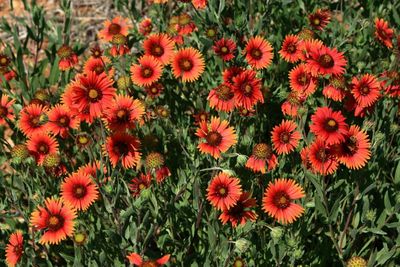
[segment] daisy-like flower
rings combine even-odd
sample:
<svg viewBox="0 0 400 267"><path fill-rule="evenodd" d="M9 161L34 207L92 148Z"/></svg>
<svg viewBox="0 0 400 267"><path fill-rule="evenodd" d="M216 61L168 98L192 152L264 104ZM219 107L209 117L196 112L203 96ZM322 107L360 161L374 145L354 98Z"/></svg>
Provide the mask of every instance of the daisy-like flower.
<svg viewBox="0 0 400 267"><path fill-rule="evenodd" d="M181 78L183 82L192 82L197 80L201 75L204 71L205 65L204 59L201 52L194 48L191 47L187 48L182 48L176 52L173 58L172 64L172 68L173 74L175 78Z"/></svg>
<svg viewBox="0 0 400 267"><path fill-rule="evenodd" d="M325 9L319 9L309 15L308 14L309 23L311 27L317 30L323 30L329 23L331 19L331 15L329 10Z"/></svg>
<svg viewBox="0 0 400 267"><path fill-rule="evenodd" d="M300 132L296 130L298 125L293 121L287 120L283 120L280 124L274 127L271 133L272 137L271 138L274 148L278 155L287 154L293 151L298 145L301 138Z"/></svg>
<svg viewBox="0 0 400 267"><path fill-rule="evenodd" d="M69 96L73 99L65 103L70 109L74 109L80 112L88 112L90 117L91 122L94 118L102 116L105 108L111 105L116 90L113 87L113 82L104 72L98 75L94 72L90 72L85 75L78 75L64 94L67 94L67 91L71 91ZM68 106L69 103L72 106Z"/></svg>
<svg viewBox="0 0 400 267"><path fill-rule="evenodd" d="M197 28L191 17L188 13L183 13L178 16L174 16L170 19L169 26L169 30L179 35L179 36L188 35L192 33L193 31L197 30Z"/></svg>
<svg viewBox="0 0 400 267"><path fill-rule="evenodd" d="M224 70L222 74L223 78L223 81L228 84L233 85L234 83L233 79L244 71L244 69L240 67L234 66L233 66Z"/></svg>
<svg viewBox="0 0 400 267"><path fill-rule="evenodd" d="M129 19L125 18L125 19L119 16L117 16L110 21L110 20L106 20L104 23L104 27L103 29L99 31L98 36L99 38L104 40L108 42L112 41L114 35L121 34L127 36L130 28L128 24Z"/></svg>
<svg viewBox="0 0 400 267"><path fill-rule="evenodd" d="M347 85L346 80L344 76L336 76L334 75L330 77L329 83L328 85L324 87L322 92L325 97L331 99L335 101L341 102L345 97L348 89L347 90Z"/></svg>
<svg viewBox="0 0 400 267"><path fill-rule="evenodd" d="M305 96L297 91L292 91L288 96L285 102L281 105L281 109L283 114L286 115L293 117L297 117L298 115L298 110L302 105L304 102L306 98Z"/></svg>
<svg viewBox="0 0 400 267"><path fill-rule="evenodd" d="M271 63L273 58L273 49L270 43L261 36L257 36L249 39L243 52L246 56L246 62L254 68L258 70L259 69L267 68Z"/></svg>
<svg viewBox="0 0 400 267"><path fill-rule="evenodd" d="M133 64L130 69L132 82L138 86L148 86L158 81L162 75L163 67L159 61L154 57L149 55L145 55L138 59L138 64Z"/></svg>
<svg viewBox="0 0 400 267"><path fill-rule="evenodd" d="M39 230L45 231L40 239L39 243L44 244L57 244L64 240L68 237L72 237L74 230L75 220L77 216L75 210L69 206L64 204L61 200L52 198L48 198L45 202L45 207L38 206L36 210L32 212L30 222L32 226Z"/></svg>
<svg viewBox="0 0 400 267"><path fill-rule="evenodd" d="M229 123L225 120L221 121L220 118L212 117L210 124L205 121L201 121L199 124L200 127L197 129L196 134L199 138L205 139L205 142L202 142L197 146L201 153L205 153L209 154L215 158L219 158L222 153L226 152L229 148L237 143L237 136L233 127L229 127Z"/></svg>
<svg viewBox="0 0 400 267"><path fill-rule="evenodd" d="M310 71L313 76L324 75L342 75L345 71L345 69L347 62L342 52L338 52L336 48L331 49L325 46L319 47L315 47L311 48L310 53L310 57L307 61L307 65Z"/></svg>
<svg viewBox="0 0 400 267"><path fill-rule="evenodd" d="M148 55L152 56L158 60L164 65L165 65L169 64L171 60L174 53L174 50L175 46L174 41L166 34L162 33L158 33L156 34L152 34L148 36L146 40L144 40L143 45L144 51L145 49L145 54Z"/></svg>
<svg viewBox="0 0 400 267"><path fill-rule="evenodd" d="M197 9L202 9L206 8L207 4L207 0L192 0L192 2L193 6Z"/></svg>
<svg viewBox="0 0 400 267"><path fill-rule="evenodd" d="M237 106L241 107L245 107L246 109L250 109L258 102L264 103L264 99L263 95L261 91L261 80L256 77L256 72L252 70L246 70L232 79L234 80L233 88L235 101Z"/></svg>
<svg viewBox="0 0 400 267"><path fill-rule="evenodd" d="M203 110L202 110L198 112L194 114L193 113L193 117L195 120L194 124L197 125L199 125L201 121L207 122L209 120L210 116L209 112L207 112Z"/></svg>
<svg viewBox="0 0 400 267"><path fill-rule="evenodd" d="M48 115L48 120L47 127L49 131L56 135L60 135L61 137L66 138L70 129L77 129L79 125L79 121L76 117L72 115L69 109L64 105L56 104L54 107L49 110Z"/></svg>
<svg viewBox="0 0 400 267"><path fill-rule="evenodd" d="M380 95L380 85L377 79L374 75L368 74L364 74L359 80L356 76L352 80L352 93L357 103L361 108L370 107L379 99Z"/></svg>
<svg viewBox="0 0 400 267"><path fill-rule="evenodd" d="M211 90L208 96L209 104L211 108L214 108L219 111L231 112L235 107L234 95L232 86L228 83L224 83Z"/></svg>
<svg viewBox="0 0 400 267"><path fill-rule="evenodd" d="M315 134L317 138L322 140L328 145L337 144L343 141L348 131L348 126L345 121L345 117L342 115L341 111L334 111L328 107L319 107L311 117L312 124L310 126L310 131Z"/></svg>
<svg viewBox="0 0 400 267"><path fill-rule="evenodd" d="M105 73L111 78L114 77L115 70L114 68L109 66L111 64L111 60L107 57L103 56L98 58L91 57L86 61L84 67L84 71L85 73L94 72L98 75L104 72Z"/></svg>
<svg viewBox="0 0 400 267"><path fill-rule="evenodd" d="M351 125L347 134L344 141L335 147L338 159L340 163L344 164L347 168L352 169L359 169L365 166L371 155L370 149L371 145L368 136L364 131L360 130L359 126L355 125Z"/></svg>
<svg viewBox="0 0 400 267"><path fill-rule="evenodd" d="M24 240L22 232L18 230L10 235L8 244L7 245L5 249L6 257L5 261L6 261L7 266L12 267L16 266L17 264L20 260L22 256L23 252L23 242Z"/></svg>
<svg viewBox="0 0 400 267"><path fill-rule="evenodd" d="M253 171L253 172L257 172L266 173L266 169L269 171L273 170L277 165L278 161L276 156L273 152L270 146L264 143L259 143L259 144L254 145L252 154L247 161L245 166Z"/></svg>
<svg viewBox="0 0 400 267"><path fill-rule="evenodd" d="M145 189L150 187L152 178L150 173L145 173L147 174L141 173L139 176L132 179L129 185L129 189L130 189L132 194L134 197L138 197L140 195L141 191Z"/></svg>
<svg viewBox="0 0 400 267"><path fill-rule="evenodd" d="M300 42L299 37L295 35L290 34L286 36L284 40L280 51L279 52L280 56L286 61L292 63L296 62L296 61L300 60L301 54L302 54L302 50L300 48Z"/></svg>
<svg viewBox="0 0 400 267"><path fill-rule="evenodd" d="M400 73L397 71L384 71L380 76L381 80L382 79L380 84L383 89L388 96L396 98L396 97L400 97ZM1 117L0 119L0 125L1 123Z"/></svg>
<svg viewBox="0 0 400 267"><path fill-rule="evenodd" d="M324 45L322 41L321 40L313 39L307 39L300 42L299 43L299 50L301 51L300 58L302 61L306 61L311 58L311 50L317 49L321 49Z"/></svg>
<svg viewBox="0 0 400 267"><path fill-rule="evenodd" d="M223 224L226 224L228 221L231 222L232 226L235 227L239 225L244 225L248 221L255 221L258 217L255 211L250 209L257 206L255 198L251 198L250 192L243 192L240 196L235 205L228 209L224 209L219 217L219 218Z"/></svg>
<svg viewBox="0 0 400 267"><path fill-rule="evenodd" d="M122 56L129 53L130 52L130 48L127 45L127 37L121 34L117 34L113 36L112 43L113 44L111 48L110 49L110 53L112 57L115 57Z"/></svg>
<svg viewBox="0 0 400 267"><path fill-rule="evenodd" d="M288 224L292 223L298 219L303 213L304 209L301 205L294 203L294 200L299 199L305 197L305 194L301 186L297 184L294 180L288 179L278 179L273 182L270 182L266 190L262 201L263 203L262 207L265 212L279 222L283 224Z"/></svg>
<svg viewBox="0 0 400 267"><path fill-rule="evenodd" d="M67 177L61 185L61 195L62 199L65 203L78 210L86 211L98 198L98 188L89 175L83 172L76 172Z"/></svg>
<svg viewBox="0 0 400 267"><path fill-rule="evenodd" d="M78 63L78 57L69 45L63 45L57 50L57 54L60 58L60 60L58 64L59 68L61 71L65 71L70 69Z"/></svg>
<svg viewBox="0 0 400 267"><path fill-rule="evenodd" d="M242 193L242 190L239 179L235 177L231 177L227 174L222 172L213 177L207 189L207 200L211 203L214 208L221 210L226 210L232 208L237 202L239 200Z"/></svg>
<svg viewBox="0 0 400 267"><path fill-rule="evenodd" d="M8 96L4 94L3 94L0 99L0 125L5 125L6 123L6 119L12 121L14 121L14 112L12 106L15 102L15 100L9 100Z"/></svg>
<svg viewBox="0 0 400 267"><path fill-rule="evenodd" d="M154 99L161 95L164 90L164 86L161 83L157 82L150 85L151 86L146 86L145 89L146 92L149 97Z"/></svg>
<svg viewBox="0 0 400 267"><path fill-rule="evenodd" d="M222 60L227 61L228 61L234 58L237 47L236 48L236 43L231 39L222 38L214 42L213 49L214 51Z"/></svg>
<svg viewBox="0 0 400 267"><path fill-rule="evenodd" d="M56 139L52 136L50 136L46 133L44 132L40 132L30 136L26 144L27 148L34 156L38 165L42 165L46 155L58 153L58 143Z"/></svg>
<svg viewBox="0 0 400 267"><path fill-rule="evenodd" d="M23 134L28 137L35 134L43 132L47 132L47 123L46 117L48 110L48 108L44 106L35 104L30 104L22 109L19 122L19 127Z"/></svg>
<svg viewBox="0 0 400 267"><path fill-rule="evenodd" d="M384 19L375 18L375 33L374 33L376 38L387 47L389 48L393 48L392 40L394 33L393 29L390 28L387 21L383 20Z"/></svg>
<svg viewBox="0 0 400 267"><path fill-rule="evenodd" d="M300 94L304 94L302 95L308 96L314 93L316 89L318 84L318 80L309 73L308 70L307 66L303 63L302 63L293 68L289 73L290 86L293 91L297 91Z"/></svg>
<svg viewBox="0 0 400 267"><path fill-rule="evenodd" d="M142 257L138 254L134 253L130 253L127 257L130 263L139 267L158 267L164 265L169 261L170 255L170 254L165 255L162 257L156 260L148 260L144 261Z"/></svg>
<svg viewBox="0 0 400 267"><path fill-rule="evenodd" d="M135 122L139 122L145 113L145 108L141 101L134 99L130 96L116 95L111 106L106 109L104 113L108 128L114 131L123 131L135 128Z"/></svg>
<svg viewBox="0 0 400 267"><path fill-rule="evenodd" d="M151 32L153 28L152 20L149 18L143 18L140 23L139 22L138 29L139 33L143 35L144 36L146 36L151 33Z"/></svg>
<svg viewBox="0 0 400 267"><path fill-rule="evenodd" d="M130 168L136 166L139 162L141 157L141 153L139 151L140 145L140 141L134 136L124 133L116 133L111 136L107 138L106 143L104 149L110 158L111 163L114 168L120 161L124 168Z"/></svg>
<svg viewBox="0 0 400 267"><path fill-rule="evenodd" d="M316 139L312 144L310 144L308 157L314 172L324 175L333 174L337 170L338 166L338 162L335 156L334 152L330 147L326 145L324 141L320 139Z"/></svg>

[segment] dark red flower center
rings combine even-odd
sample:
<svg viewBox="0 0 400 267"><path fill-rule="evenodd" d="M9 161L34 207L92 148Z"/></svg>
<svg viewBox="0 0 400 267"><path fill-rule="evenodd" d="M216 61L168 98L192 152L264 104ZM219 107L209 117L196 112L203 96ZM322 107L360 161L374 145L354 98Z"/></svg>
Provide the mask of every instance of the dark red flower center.
<svg viewBox="0 0 400 267"><path fill-rule="evenodd" d="M68 116L64 115L62 116L58 119L58 122L59 126L63 127L67 127L69 124L70 120Z"/></svg>
<svg viewBox="0 0 400 267"><path fill-rule="evenodd" d="M221 54L225 54L224 55L229 53L229 51L228 47L224 46L223 45L220 49Z"/></svg>
<svg viewBox="0 0 400 267"><path fill-rule="evenodd" d="M158 93L158 88L157 87L153 87L150 89L151 93L156 94Z"/></svg>
<svg viewBox="0 0 400 267"><path fill-rule="evenodd" d="M219 99L224 100L229 100L233 98L234 96L234 95L230 87L226 85L222 84L224 85L221 85L217 88L216 93Z"/></svg>
<svg viewBox="0 0 400 267"><path fill-rule="evenodd" d="M164 54L164 50L163 47L162 47L158 44L153 44L151 48L151 54L157 57L159 57L163 55Z"/></svg>
<svg viewBox="0 0 400 267"><path fill-rule="evenodd" d="M100 74L104 72L104 66L100 65L96 65L93 70L95 73L99 75Z"/></svg>
<svg viewBox="0 0 400 267"><path fill-rule="evenodd" d="M250 53L251 57L257 60L260 60L262 57L262 51L258 48L253 48Z"/></svg>
<svg viewBox="0 0 400 267"><path fill-rule="evenodd" d="M326 131L330 132L334 132L338 130L339 126L337 122L337 121L332 118L328 118L325 123L324 127Z"/></svg>
<svg viewBox="0 0 400 267"><path fill-rule="evenodd" d="M201 113L199 117L201 121L206 121L207 119L207 115L203 113L202 114Z"/></svg>
<svg viewBox="0 0 400 267"><path fill-rule="evenodd" d="M33 116L35 117L31 117L30 121L32 126L36 127L40 125L40 116Z"/></svg>
<svg viewBox="0 0 400 267"><path fill-rule="evenodd" d="M316 157L320 162L324 162L328 160L328 156L327 152L325 148L320 148L317 152L315 156L316 156Z"/></svg>
<svg viewBox="0 0 400 267"><path fill-rule="evenodd" d="M18 255L18 256L22 255L23 249L23 245L21 244L17 244L17 245L13 247L13 250L14 254Z"/></svg>
<svg viewBox="0 0 400 267"><path fill-rule="evenodd" d="M193 67L193 63L190 59L184 58L186 59L181 59L179 62L179 67L184 71L190 71Z"/></svg>
<svg viewBox="0 0 400 267"><path fill-rule="evenodd" d="M206 139L207 143L212 146L217 146L221 143L222 139L222 138L221 134L215 131L214 131L207 133Z"/></svg>
<svg viewBox="0 0 400 267"><path fill-rule="evenodd" d="M360 90L360 94L364 96L368 95L370 93L370 89L368 85L363 85L365 86L362 86Z"/></svg>
<svg viewBox="0 0 400 267"><path fill-rule="evenodd" d="M6 107L0 106L0 117L5 117L8 113L8 109Z"/></svg>
<svg viewBox="0 0 400 267"><path fill-rule="evenodd" d="M102 92L100 90L93 88L91 88L87 90L87 95L89 99L90 102L95 102L99 101L102 97Z"/></svg>
<svg viewBox="0 0 400 267"><path fill-rule="evenodd" d="M129 112L125 109L121 109L117 111L116 115L119 121L127 122L129 119Z"/></svg>
<svg viewBox="0 0 400 267"><path fill-rule="evenodd" d="M64 219L61 215L57 214L55 215L50 215L47 221L47 226L50 231L56 231L62 228L64 224Z"/></svg>
<svg viewBox="0 0 400 267"><path fill-rule="evenodd" d="M80 199L84 197L86 195L87 191L86 187L83 185L75 185L73 189L73 194L75 198Z"/></svg>
<svg viewBox="0 0 400 267"><path fill-rule="evenodd" d="M318 62L322 67L327 68L332 68L334 65L334 59L328 54L322 54L324 55L320 55L318 59Z"/></svg>
<svg viewBox="0 0 400 267"><path fill-rule="evenodd" d="M228 192L228 188L227 188L223 186L219 187L217 190L217 194L218 192L219 197L223 197L227 196Z"/></svg>
<svg viewBox="0 0 400 267"><path fill-rule="evenodd" d="M297 79L298 83L302 85L303 86L307 85L309 83L310 79L308 75L306 75L308 74L304 72L300 74Z"/></svg>
<svg viewBox="0 0 400 267"><path fill-rule="evenodd" d="M273 198L273 202L275 206L281 209L285 209L290 206L291 200L289 196L286 192L282 191L275 193L274 197Z"/></svg>
<svg viewBox="0 0 400 267"><path fill-rule="evenodd" d="M0 66L3 67L7 67L9 63L9 60L7 56L1 55L0 56Z"/></svg>
<svg viewBox="0 0 400 267"><path fill-rule="evenodd" d="M357 138L354 136L349 137L351 138L347 138L347 140L342 144L342 148L344 149L345 154L350 155L354 155L358 150L358 145Z"/></svg>
<svg viewBox="0 0 400 267"><path fill-rule="evenodd" d="M246 82L241 85L241 89L244 95L247 96L251 96L253 89L251 85L248 83Z"/></svg>
<svg viewBox="0 0 400 267"><path fill-rule="evenodd" d="M48 144L43 142L42 142L38 144L37 149L38 149L38 153L43 154L48 154L49 150L50 150Z"/></svg>
<svg viewBox="0 0 400 267"><path fill-rule="evenodd" d="M321 22L319 18L314 18L316 19L312 19L314 20L312 21L314 25L318 26L318 24L319 26Z"/></svg>
<svg viewBox="0 0 400 267"><path fill-rule="evenodd" d="M142 76L145 78L150 78L153 74L154 73L152 68L148 67L142 67L141 72Z"/></svg>
<svg viewBox="0 0 400 267"><path fill-rule="evenodd" d="M287 52L289 52L291 54L295 53L297 49L295 44L291 43L287 46Z"/></svg>
<svg viewBox="0 0 400 267"><path fill-rule="evenodd" d="M258 159L264 160L270 158L272 155L272 149L267 144L261 143L260 144L256 144L253 149L253 155Z"/></svg>
<svg viewBox="0 0 400 267"><path fill-rule="evenodd" d="M290 139L290 133L286 132L282 132L279 137L281 142L284 143L289 143Z"/></svg>
<svg viewBox="0 0 400 267"><path fill-rule="evenodd" d="M111 35L114 35L120 33L121 29L121 25L120 25L116 23L111 23L109 26L108 30Z"/></svg>

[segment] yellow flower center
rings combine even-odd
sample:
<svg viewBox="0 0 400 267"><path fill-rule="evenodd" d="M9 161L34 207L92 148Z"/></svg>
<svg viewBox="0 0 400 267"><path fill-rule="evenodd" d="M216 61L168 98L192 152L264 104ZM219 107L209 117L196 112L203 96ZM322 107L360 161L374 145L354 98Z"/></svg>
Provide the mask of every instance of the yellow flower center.
<svg viewBox="0 0 400 267"><path fill-rule="evenodd" d="M89 92L89 94L88 94L91 99L96 99L98 97L98 93L97 90L93 89L90 89Z"/></svg>

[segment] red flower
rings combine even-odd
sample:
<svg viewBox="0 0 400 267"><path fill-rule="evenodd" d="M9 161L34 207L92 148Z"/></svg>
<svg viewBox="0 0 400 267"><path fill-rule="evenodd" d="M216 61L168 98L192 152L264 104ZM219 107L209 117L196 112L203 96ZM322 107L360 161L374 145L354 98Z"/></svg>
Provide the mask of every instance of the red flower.
<svg viewBox="0 0 400 267"><path fill-rule="evenodd" d="M331 15L329 10L323 9L318 9L313 13L308 16L310 26L315 29L318 30L323 30L331 20Z"/></svg>
<svg viewBox="0 0 400 267"><path fill-rule="evenodd" d="M77 56L72 49L72 48L67 45L63 45L58 49L57 54L60 58L60 60L58 64L60 70L65 71L70 69L75 65L78 63L78 58Z"/></svg>
<svg viewBox="0 0 400 267"><path fill-rule="evenodd" d="M114 77L115 69L112 67L108 66L106 66L111 64L111 60L107 57L105 56L101 56L103 57L96 58L92 57L87 60L84 66L84 73L94 72L98 75L104 72L111 79Z"/></svg>
<svg viewBox="0 0 400 267"><path fill-rule="evenodd" d="M75 220L77 216L76 211L69 206L64 204L62 201L52 198L48 198L45 202L45 207L38 206L36 211L32 212L30 221L31 225L40 230L43 230L44 232L39 242L42 244L57 244L61 241L67 238L72 236L74 231Z"/></svg>
<svg viewBox="0 0 400 267"><path fill-rule="evenodd" d="M100 182L103 182L108 179L106 178L105 178L101 181L97 175L98 172L101 177L107 173L107 169L104 165L102 169L101 170L101 165L100 161L93 161L95 162L90 162L78 168L77 172L86 174L91 177L96 181L100 183Z"/></svg>
<svg viewBox="0 0 400 267"><path fill-rule="evenodd" d="M302 40L299 44L299 49L301 50L300 59L303 61L305 61L311 58L311 51L314 49L320 49L324 46L322 41L321 40L313 39L309 39L305 40Z"/></svg>
<svg viewBox="0 0 400 267"><path fill-rule="evenodd" d="M141 153L139 152L140 142L137 138L131 135L124 133L116 133L111 136L107 138L104 148L110 158L111 163L113 167L116 167L117 163L120 162L124 168L130 168L136 166L140 162Z"/></svg>
<svg viewBox="0 0 400 267"><path fill-rule="evenodd" d="M117 95L113 101L112 105L105 110L105 117L108 127L113 131L123 131L135 128L135 122L140 121L145 112L145 108L141 101L134 99L131 96Z"/></svg>
<svg viewBox="0 0 400 267"><path fill-rule="evenodd" d="M254 145L252 154L249 158L246 163L246 167L250 169L255 172L267 173L266 172L266 167L268 167L268 171L272 170L277 166L278 162L276 155L274 155L270 146L264 143L259 143L259 144Z"/></svg>
<svg viewBox="0 0 400 267"><path fill-rule="evenodd" d="M311 48L310 54L311 58L307 60L307 65L312 75L314 76L331 74L332 75L342 75L345 71L345 67L347 63L345 58L342 53L337 51L336 48L331 49L325 46L320 47L315 47Z"/></svg>
<svg viewBox="0 0 400 267"><path fill-rule="evenodd" d="M330 80L328 85L324 87L322 92L325 97L328 98L332 99L332 100L341 102L344 98L348 89L347 88L347 84L345 79L344 76L332 76L331 75Z"/></svg>
<svg viewBox="0 0 400 267"><path fill-rule="evenodd" d="M0 125L5 125L6 123L6 119L11 120L9 121L14 121L14 112L12 106L15 102L15 100L9 100L7 95L3 94L1 97L0 102Z"/></svg>
<svg viewBox="0 0 400 267"><path fill-rule="evenodd" d="M233 127L229 127L229 123L225 120L221 121L220 118L212 117L210 124L205 121L199 121L200 128L197 129L196 134L199 138L205 139L205 142L203 142L198 145L198 149L203 153L209 154L215 158L219 158L221 153L226 152L229 148L237 143L237 136Z"/></svg>
<svg viewBox="0 0 400 267"><path fill-rule="evenodd" d="M256 199L250 197L250 193L246 192L242 192L240 196L235 205L228 209L224 209L219 217L222 223L226 224L229 220L234 228L239 224L244 225L248 221L255 221L258 217L255 211L251 210L251 208L256 206Z"/></svg>
<svg viewBox="0 0 400 267"><path fill-rule="evenodd" d="M150 85L151 86L147 86L146 85L145 90L148 96L154 99L155 98L161 95L161 94L164 90L164 86L160 83L157 82Z"/></svg>
<svg viewBox="0 0 400 267"><path fill-rule="evenodd" d="M163 67L159 61L154 57L149 55L145 55L138 59L138 64L133 64L130 69L131 73L131 78L134 84L138 86L148 86L158 81L162 75Z"/></svg>
<svg viewBox="0 0 400 267"><path fill-rule="evenodd" d="M149 18L143 18L139 24L138 29L140 34L144 35L142 36L147 36L152 30L153 26L152 24L152 20Z"/></svg>
<svg viewBox="0 0 400 267"><path fill-rule="evenodd" d="M207 189L207 199L216 209L223 210L229 209L235 206L241 195L242 191L239 179L235 177L231 177L227 174L222 172L213 177Z"/></svg>
<svg viewBox="0 0 400 267"><path fill-rule="evenodd" d="M319 107L316 111L311 117L312 124L310 126L310 131L314 133L317 137L317 138L322 140L328 145L337 144L343 141L348 131L348 126L345 121L345 118L340 111L334 111L328 107Z"/></svg>
<svg viewBox="0 0 400 267"><path fill-rule="evenodd" d="M234 95L232 86L228 83L224 83L211 90L208 96L209 104L211 108L214 108L219 111L231 112L235 107Z"/></svg>
<svg viewBox="0 0 400 267"><path fill-rule="evenodd" d="M264 103L264 98L262 93L260 89L261 87L261 80L256 77L256 72L252 70L245 70L240 74L233 78L234 83L233 87L235 100L237 106L244 107L247 109L250 109L258 102Z"/></svg>
<svg viewBox="0 0 400 267"><path fill-rule="evenodd" d="M165 264L169 261L170 255L170 254L165 255L162 257L156 260L150 260L144 261L140 255L135 253L130 253L127 257L130 263L140 267L157 267L161 266Z"/></svg>
<svg viewBox="0 0 400 267"><path fill-rule="evenodd" d="M247 43L244 51L242 52L246 54L246 59L249 65L256 69L261 69L266 68L271 64L273 57L273 49L270 43L262 37L260 36L255 36L257 37L252 37Z"/></svg>
<svg viewBox="0 0 400 267"><path fill-rule="evenodd" d="M381 86L385 91L386 94L391 97L400 97L400 73L396 71L384 71L380 76L380 78L382 78L381 82Z"/></svg>
<svg viewBox="0 0 400 267"><path fill-rule="evenodd" d="M163 65L165 65L169 64L171 60L174 53L174 50L175 46L174 42L167 34L159 33L157 34L153 34L149 35L145 41L143 43L143 47L145 51L145 54L148 55L152 56L159 60Z"/></svg>
<svg viewBox="0 0 400 267"><path fill-rule="evenodd" d="M192 2L193 6L197 9L202 9L206 8L207 2L207 0L192 0Z"/></svg>
<svg viewBox="0 0 400 267"><path fill-rule="evenodd" d="M367 162L371 155L370 149L371 145L368 136L364 131L360 130L359 126L351 125L344 141L338 145L337 144L336 150L339 162L343 164L350 169L359 169L365 166Z"/></svg>
<svg viewBox="0 0 400 267"><path fill-rule="evenodd" d="M293 202L293 200L299 199L305 196L303 189L294 180L286 179L278 179L273 182L270 182L265 192L263 199L263 205L262 207L264 211L279 222L284 224L288 224L292 223L298 219L304 212L304 208L300 205Z"/></svg>
<svg viewBox="0 0 400 267"><path fill-rule="evenodd" d="M69 205L75 209L84 211L88 209L98 198L98 188L96 184L92 180L89 175L83 172L76 172L67 177L61 185L61 192L62 200Z"/></svg>
<svg viewBox="0 0 400 267"><path fill-rule="evenodd" d="M301 138L301 133L296 130L297 126L295 122L288 120L283 120L280 125L275 126L271 132L272 136L272 141L274 148L277 152L278 155L283 154L287 154L293 151L298 145Z"/></svg>
<svg viewBox="0 0 400 267"><path fill-rule="evenodd" d="M72 116L71 112L69 110L65 105L61 105L57 104L48 112L48 118L49 120L47 124L48 130L52 132L52 133L56 135L60 135L61 137L66 138L70 129L77 129L79 126L79 121L76 117Z"/></svg>
<svg viewBox="0 0 400 267"><path fill-rule="evenodd" d="M191 47L187 48L182 48L176 52L173 58L172 65L172 69L174 77L177 78L181 77L183 82L192 82L197 80L201 75L204 71L205 67L204 59L201 52L194 48Z"/></svg>
<svg viewBox="0 0 400 267"><path fill-rule="evenodd" d="M235 42L231 39L227 39L223 38L216 41L215 42L213 48L214 51L222 60L227 61L228 61L234 58L234 54L235 54L237 48Z"/></svg>
<svg viewBox="0 0 400 267"><path fill-rule="evenodd" d="M317 138L310 146L309 153L308 157L312 167L313 171L325 175L332 174L336 171L338 167L338 163L333 150L325 144L323 140Z"/></svg>
<svg viewBox="0 0 400 267"><path fill-rule="evenodd" d="M12 267L16 266L17 264L20 260L24 252L23 249L23 243L24 239L21 231L18 230L10 235L9 242L6 247L5 249L6 257L5 261L6 261L7 266Z"/></svg>
<svg viewBox="0 0 400 267"><path fill-rule="evenodd" d="M359 79L355 77L352 80L352 93L357 103L361 108L370 107L379 99L380 95L380 85L376 77L370 74L365 74Z"/></svg>
<svg viewBox="0 0 400 267"><path fill-rule="evenodd" d="M308 96L314 93L316 89L318 84L318 80L313 77L312 76L308 71L307 65L303 63L302 63L293 68L289 73L290 85L290 86L293 91L297 91L299 94L303 95Z"/></svg>
<svg viewBox="0 0 400 267"><path fill-rule="evenodd" d="M244 71L244 69L240 67L234 66L228 68L223 71L223 81L226 83L230 83L228 84L233 85L234 83L233 79Z"/></svg>
<svg viewBox="0 0 400 267"><path fill-rule="evenodd" d="M130 185L129 183L129 187L134 197L138 197L139 196L141 191L146 188L149 188L151 184L151 174L149 173L145 174L141 173L140 176L132 179Z"/></svg>
<svg viewBox="0 0 400 267"><path fill-rule="evenodd" d="M103 39L108 42L112 41L114 36L118 34L123 34L121 35L127 36L128 35L128 31L130 27L128 25L128 20L126 17L125 19L119 16L114 18L110 21L111 20L106 20L104 23L104 29L100 30L99 34L98 32L98 38Z"/></svg>
<svg viewBox="0 0 400 267"><path fill-rule="evenodd" d="M382 19L376 18L375 19L375 37L387 47L389 48L393 48L392 40L394 32L393 29L389 28L388 23L388 22Z"/></svg>
<svg viewBox="0 0 400 267"><path fill-rule="evenodd" d="M37 164L42 166L45 156L54 153L58 153L58 143L56 139L52 136L50 136L46 133L44 132L40 132L38 133L30 136L26 144L27 145L27 149L35 156Z"/></svg>
<svg viewBox="0 0 400 267"><path fill-rule="evenodd" d="M48 111L47 107L40 105L34 104L30 104L22 109L19 122L19 127L22 132L28 137L35 134L43 132L47 132L47 125L45 122L46 115Z"/></svg>
<svg viewBox="0 0 400 267"><path fill-rule="evenodd" d="M293 117L297 117L298 115L298 109L301 107L305 100L305 96L299 93L297 92L299 91L292 91L288 96L286 101L281 105L281 109L283 114L286 115Z"/></svg>
<svg viewBox="0 0 400 267"><path fill-rule="evenodd" d="M283 42L282 47L279 53L284 60L288 62L293 63L299 60L301 56L302 52L299 45L300 43L298 36L289 34L288 36L287 34Z"/></svg>

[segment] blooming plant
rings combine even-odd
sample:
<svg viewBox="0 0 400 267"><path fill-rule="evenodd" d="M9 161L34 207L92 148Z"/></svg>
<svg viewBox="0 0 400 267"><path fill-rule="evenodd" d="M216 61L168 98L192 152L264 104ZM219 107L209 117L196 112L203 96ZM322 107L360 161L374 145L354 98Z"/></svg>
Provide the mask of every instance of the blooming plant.
<svg viewBox="0 0 400 267"><path fill-rule="evenodd" d="M71 0L49 1L11 1L0 5L6 11L0 27L0 265L13 266L300 266L400 266L400 46L400 1L319 1L115 0L103 1L108 10L106 19L78 17L92 5Z"/></svg>

